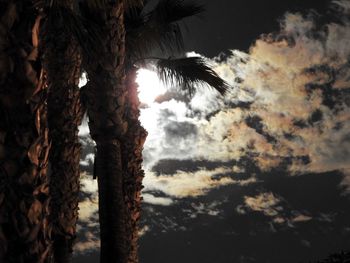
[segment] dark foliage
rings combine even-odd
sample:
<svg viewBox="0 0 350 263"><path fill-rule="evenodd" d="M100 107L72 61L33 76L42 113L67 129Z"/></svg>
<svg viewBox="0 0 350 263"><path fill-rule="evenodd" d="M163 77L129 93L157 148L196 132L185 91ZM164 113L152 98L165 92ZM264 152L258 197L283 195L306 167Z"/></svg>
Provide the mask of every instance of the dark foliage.
<svg viewBox="0 0 350 263"><path fill-rule="evenodd" d="M184 48L183 38L179 22L185 18L197 15L205 10L202 6L192 2L186 3L181 0L161 0L151 12L145 12L143 8L138 8L130 9L126 14L126 39L128 50L133 53L128 54L135 59L145 57L156 48L160 49L164 53L168 51L173 52L178 51L182 51Z"/></svg>
<svg viewBox="0 0 350 263"><path fill-rule="evenodd" d="M189 58L171 59L163 59L158 61L157 65L158 75L162 81L171 85L182 84L182 88L186 91L188 91L191 96L194 92L194 84L201 84L208 85L216 89L220 94L224 94L229 88L228 84L217 75L206 63L203 58L197 57L187 57Z"/></svg>

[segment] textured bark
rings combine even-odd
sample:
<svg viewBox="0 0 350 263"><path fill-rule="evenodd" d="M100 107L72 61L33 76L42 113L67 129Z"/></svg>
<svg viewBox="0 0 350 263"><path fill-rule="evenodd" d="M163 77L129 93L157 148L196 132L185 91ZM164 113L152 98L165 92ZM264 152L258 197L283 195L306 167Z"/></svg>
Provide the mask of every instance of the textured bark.
<svg viewBox="0 0 350 263"><path fill-rule="evenodd" d="M79 46L71 31L67 30L67 27L64 15L71 10L71 5L73 1L63 1L58 5L49 10L41 31L43 42L42 48L44 68L47 75L48 87L48 109L49 135L52 142L52 147L50 157L51 173L49 182L51 193L50 218L53 228L53 241L54 263L66 263L71 261L72 249L73 244L76 234L76 226L78 214L79 174L80 176L79 165L81 147L78 140L78 127L81 123L83 115L80 99L78 84L80 75L81 58Z"/></svg>
<svg viewBox="0 0 350 263"><path fill-rule="evenodd" d="M126 82L128 93L125 110L125 118L128 123L128 129L125 137L122 143L123 177L123 189L125 198L125 202L128 209L126 214L128 217L127 232L130 244L130 250L128 262L133 263L138 262L138 222L140 217L141 207L141 199L142 181L144 176L144 172L142 168L142 160L143 162L142 154L143 146L147 136L147 133L141 125L139 118L140 115L138 94L136 81L136 68L132 68L127 71L127 77Z"/></svg>
<svg viewBox="0 0 350 263"><path fill-rule="evenodd" d="M50 147L48 140L48 133L46 117L46 86L40 63L37 60L37 47L38 43L37 28L39 23L30 1L16 1L0 0L0 126L0 262L13 263L40 263L49 261L50 249L50 228L48 224L48 214L49 196L47 180L48 154Z"/></svg>
<svg viewBox="0 0 350 263"><path fill-rule="evenodd" d="M142 168L142 150L147 134L138 121L140 113L138 108L139 104L135 80L136 74L136 68L130 68L125 75L127 66L125 62L125 34L123 14L125 10L122 3L115 3L110 9L107 18L106 27L101 27L103 48L105 52L98 63L94 62L87 62L88 84L83 89L83 97L87 107L91 136L96 142L95 175L98 179L99 193L99 207L101 238L101 252L100 263L116 262L125 263L138 263L138 223L140 212L142 181L144 174ZM104 15L94 13L98 16Z"/></svg>
<svg viewBox="0 0 350 263"><path fill-rule="evenodd" d="M99 194L99 207L101 248L100 263L118 262L123 263L135 261L129 261L130 254L132 250L130 236L128 233L130 224L123 186L123 179L122 142L125 138L128 128L124 113L127 96L127 91L125 87L125 64L124 66L125 51L124 6L121 0L109 6L106 18L106 26L101 30L102 34L102 41L105 52L99 63L89 63L87 70L89 81L87 85L84 89L84 96L87 108L91 136L95 140L97 151L95 163L95 174L98 178Z"/></svg>

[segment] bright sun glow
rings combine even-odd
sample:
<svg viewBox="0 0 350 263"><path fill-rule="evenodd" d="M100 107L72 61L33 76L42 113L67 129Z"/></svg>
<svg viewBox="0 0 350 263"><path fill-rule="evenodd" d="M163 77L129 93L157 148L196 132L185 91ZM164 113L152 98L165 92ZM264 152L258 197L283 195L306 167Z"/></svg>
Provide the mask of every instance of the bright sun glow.
<svg viewBox="0 0 350 263"><path fill-rule="evenodd" d="M152 71L145 69L140 69L139 71L138 69L136 81L138 83L139 97L140 101L149 105L152 104L157 97L158 96L165 93L166 89L159 79L156 73Z"/></svg>

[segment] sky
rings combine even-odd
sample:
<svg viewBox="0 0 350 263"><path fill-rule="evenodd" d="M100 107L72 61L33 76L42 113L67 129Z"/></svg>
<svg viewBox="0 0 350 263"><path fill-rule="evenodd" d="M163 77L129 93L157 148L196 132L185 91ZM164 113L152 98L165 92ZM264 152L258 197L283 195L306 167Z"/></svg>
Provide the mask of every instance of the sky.
<svg viewBox="0 0 350 263"><path fill-rule="evenodd" d="M154 72L143 70L139 71L138 80L142 100L141 121L149 134L143 151L145 172L143 196L142 219L140 225L140 263L174 262L195 263L305 262L322 258L344 249L350 250L350 94L350 1L318 1L317 7L312 1L207 1L205 17L189 21L186 26L194 32L185 36L190 56L202 56L233 88L224 98L207 87L199 86L193 97L189 98L159 82ZM82 201L80 207L79 236L75 249L75 262L95 262L98 255L98 231L96 182L92 180L93 144L84 125L80 133L84 151L82 159ZM156 91L150 98L151 90Z"/></svg>
<svg viewBox="0 0 350 263"><path fill-rule="evenodd" d="M200 16L188 19L185 22L188 29L184 31L186 44L188 50L194 51L212 58L222 52L225 53L232 49L237 49L243 51L247 51L252 44L261 34L274 32L279 30L279 22L286 11L293 12L307 12L311 9L319 12L326 13L329 6L329 0L263 0L256 0L234 1L226 0L201 0L204 6L206 11Z"/></svg>

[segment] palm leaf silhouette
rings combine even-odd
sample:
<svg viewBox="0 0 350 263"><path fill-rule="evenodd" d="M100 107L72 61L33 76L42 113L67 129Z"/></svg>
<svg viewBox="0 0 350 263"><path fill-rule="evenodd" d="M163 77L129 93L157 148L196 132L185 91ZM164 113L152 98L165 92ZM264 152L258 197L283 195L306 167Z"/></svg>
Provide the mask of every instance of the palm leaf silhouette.
<svg viewBox="0 0 350 263"><path fill-rule="evenodd" d="M203 58L199 57L187 57L189 58L169 59L164 59L158 60L156 65L158 74L161 80L165 83L171 85L179 85L186 91L191 95L194 93L196 84L208 85L212 87L217 90L220 94L224 95L228 90L229 86L224 80L219 77L215 71L210 68Z"/></svg>

